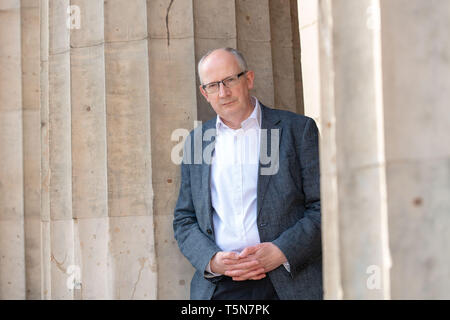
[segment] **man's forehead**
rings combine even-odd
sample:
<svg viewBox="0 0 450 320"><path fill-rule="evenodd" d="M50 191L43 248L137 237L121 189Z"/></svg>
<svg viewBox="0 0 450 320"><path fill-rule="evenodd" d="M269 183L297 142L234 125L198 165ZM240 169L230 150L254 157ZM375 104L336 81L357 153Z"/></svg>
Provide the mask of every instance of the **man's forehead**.
<svg viewBox="0 0 450 320"><path fill-rule="evenodd" d="M236 59L234 55L224 50L218 50L208 55L202 64L201 69L202 77L206 79L210 77L230 76L239 71L239 66Z"/></svg>

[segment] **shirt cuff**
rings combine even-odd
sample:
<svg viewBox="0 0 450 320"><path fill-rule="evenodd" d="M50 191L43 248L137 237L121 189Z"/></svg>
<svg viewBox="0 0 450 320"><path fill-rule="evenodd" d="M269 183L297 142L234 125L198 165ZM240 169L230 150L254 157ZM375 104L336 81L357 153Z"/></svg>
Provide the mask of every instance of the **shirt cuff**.
<svg viewBox="0 0 450 320"><path fill-rule="evenodd" d="M221 276L221 274L215 273L211 271L210 263L210 261L206 267L204 274L205 277L207 278L211 278Z"/></svg>
<svg viewBox="0 0 450 320"><path fill-rule="evenodd" d="M289 262L285 262L284 264L283 262L283 265L288 272L290 273L290 266Z"/></svg>

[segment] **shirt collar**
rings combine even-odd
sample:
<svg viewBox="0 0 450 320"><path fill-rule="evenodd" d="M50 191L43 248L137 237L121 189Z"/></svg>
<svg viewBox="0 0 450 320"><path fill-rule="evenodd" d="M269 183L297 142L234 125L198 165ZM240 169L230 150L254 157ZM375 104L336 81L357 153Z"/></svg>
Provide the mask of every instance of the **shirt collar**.
<svg viewBox="0 0 450 320"><path fill-rule="evenodd" d="M254 108L251 114L248 118L241 122L241 128L245 128L248 123L255 120L259 128L261 127L261 109L259 101L256 97L252 96L251 99L252 104ZM226 128L230 129L221 119L219 115L217 115L216 120L216 130L218 135L220 129Z"/></svg>

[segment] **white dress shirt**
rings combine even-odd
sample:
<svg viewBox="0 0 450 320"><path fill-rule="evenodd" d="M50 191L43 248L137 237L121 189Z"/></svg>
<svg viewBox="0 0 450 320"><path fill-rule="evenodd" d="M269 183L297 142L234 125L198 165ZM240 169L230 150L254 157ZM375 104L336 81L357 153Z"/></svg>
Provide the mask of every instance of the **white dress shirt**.
<svg viewBox="0 0 450 320"><path fill-rule="evenodd" d="M240 252L246 247L260 243L256 220L257 216L257 191L261 113L259 103L256 98L252 98L255 106L250 116L241 123L241 128L235 130L230 128L217 115L216 128L216 139L215 148L212 156L210 185L212 206L214 210L213 217L216 244L224 251L231 251Z"/></svg>
<svg viewBox="0 0 450 320"><path fill-rule="evenodd" d="M216 127L216 140L211 165L211 178L210 182L212 206L214 210L213 217L216 244L224 251L240 252L246 247L255 245L260 243L260 239L257 224L257 190L260 144L261 120L261 109L258 99L251 97L254 108L250 116L241 123L241 128L234 130L227 126L217 114ZM209 263L205 270L215 276L219 275L211 272ZM285 263L285 267L289 272L289 265Z"/></svg>

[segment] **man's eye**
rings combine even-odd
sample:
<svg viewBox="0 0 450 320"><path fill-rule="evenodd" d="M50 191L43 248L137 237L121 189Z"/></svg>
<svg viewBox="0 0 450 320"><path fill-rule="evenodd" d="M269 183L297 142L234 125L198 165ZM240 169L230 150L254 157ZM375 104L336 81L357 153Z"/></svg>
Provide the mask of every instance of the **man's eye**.
<svg viewBox="0 0 450 320"><path fill-rule="evenodd" d="M217 83L212 83L214 84L208 84L206 88L209 89L214 89L218 87Z"/></svg>
<svg viewBox="0 0 450 320"><path fill-rule="evenodd" d="M233 78L229 78L223 81L226 85L233 84L237 78L235 77L231 77Z"/></svg>

